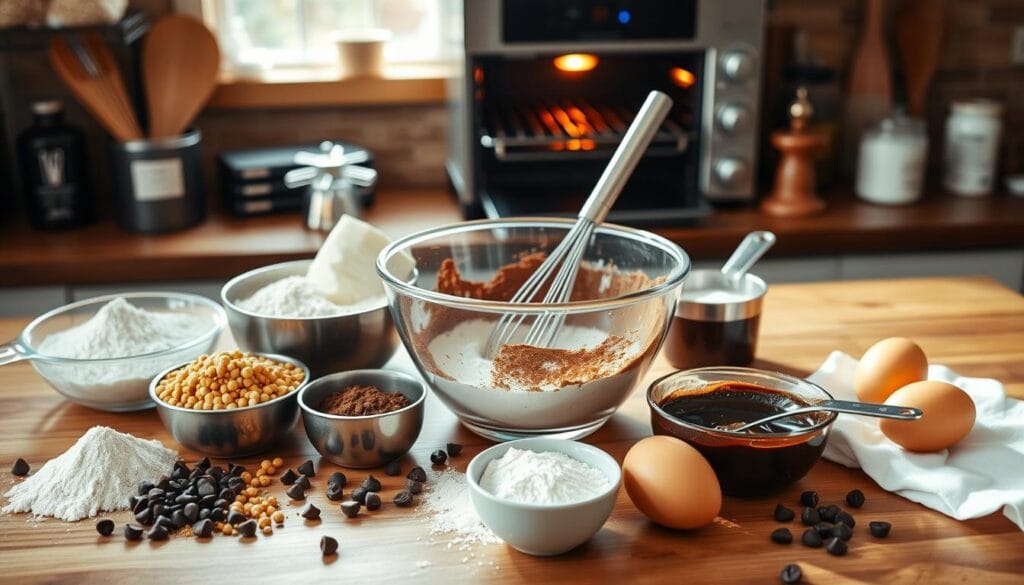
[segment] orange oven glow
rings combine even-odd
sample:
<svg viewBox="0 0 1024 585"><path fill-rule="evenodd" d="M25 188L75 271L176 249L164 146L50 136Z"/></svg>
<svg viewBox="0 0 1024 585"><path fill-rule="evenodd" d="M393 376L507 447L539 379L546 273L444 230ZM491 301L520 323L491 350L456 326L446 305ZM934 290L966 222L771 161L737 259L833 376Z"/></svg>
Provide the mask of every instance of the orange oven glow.
<svg viewBox="0 0 1024 585"><path fill-rule="evenodd" d="M592 70L598 65L598 59L596 55L584 53L571 53L558 56L553 59L554 66L559 70L565 72L584 72Z"/></svg>
<svg viewBox="0 0 1024 585"><path fill-rule="evenodd" d="M672 82L679 87L684 89L692 87L696 80L693 73L680 67L672 67L669 71Z"/></svg>

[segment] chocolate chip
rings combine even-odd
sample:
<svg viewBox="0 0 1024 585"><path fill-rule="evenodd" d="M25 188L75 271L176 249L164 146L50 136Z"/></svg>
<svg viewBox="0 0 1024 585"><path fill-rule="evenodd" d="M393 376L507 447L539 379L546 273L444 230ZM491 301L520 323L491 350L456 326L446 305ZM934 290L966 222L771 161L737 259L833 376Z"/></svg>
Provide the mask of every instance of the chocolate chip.
<svg viewBox="0 0 1024 585"><path fill-rule="evenodd" d="M206 509L205 508L199 510L198 517L199 520L206 519L210 517L211 510L210 509Z"/></svg>
<svg viewBox="0 0 1024 585"><path fill-rule="evenodd" d="M787 564L782 570L780 574L780 579L784 584L791 585L801 582L802 577L802 571L798 565L794 564Z"/></svg>
<svg viewBox="0 0 1024 585"><path fill-rule="evenodd" d="M169 487L170 478L166 476L162 476L156 481L155 487L162 489L167 489L168 485Z"/></svg>
<svg viewBox="0 0 1024 585"><path fill-rule="evenodd" d="M179 479L188 477L191 471L187 465L182 461L177 461L174 465L171 476L172 479L175 478Z"/></svg>
<svg viewBox="0 0 1024 585"><path fill-rule="evenodd" d="M257 529L257 521L254 519L250 519L238 525L237 528L242 537L254 537Z"/></svg>
<svg viewBox="0 0 1024 585"><path fill-rule="evenodd" d="M151 489L155 487L153 483L149 481L143 481L139 483L137 492L139 496L146 496Z"/></svg>
<svg viewBox="0 0 1024 585"><path fill-rule="evenodd" d="M822 539L818 532L813 528L809 528L802 534L801 542L806 546L814 548L818 548L822 546Z"/></svg>
<svg viewBox="0 0 1024 585"><path fill-rule="evenodd" d="M286 492L289 498L293 500L305 500L305 491L302 485L295 483Z"/></svg>
<svg viewBox="0 0 1024 585"><path fill-rule="evenodd" d="M199 505L195 503L189 503L184 506L183 510L183 514L188 523L194 523L198 519L199 511Z"/></svg>
<svg viewBox="0 0 1024 585"><path fill-rule="evenodd" d="M124 534L126 540L132 541L136 541L141 540L143 532L143 527L137 524L130 523L125 525Z"/></svg>
<svg viewBox="0 0 1024 585"><path fill-rule="evenodd" d="M141 511L135 514L134 517L137 522L142 525L145 526L152 524L153 518L152 512L150 508L146 508Z"/></svg>
<svg viewBox="0 0 1024 585"><path fill-rule="evenodd" d="M821 522L814 525L814 528L823 539L832 536L833 524L825 522Z"/></svg>
<svg viewBox="0 0 1024 585"><path fill-rule="evenodd" d="M790 544L792 541L792 535L791 531L787 528L780 528L775 530L771 534L771 540L778 544Z"/></svg>
<svg viewBox="0 0 1024 585"><path fill-rule="evenodd" d="M351 500L348 501L344 502L340 505L341 510L345 516L349 518L353 518L357 516L359 512L362 504L359 501Z"/></svg>
<svg viewBox="0 0 1024 585"><path fill-rule="evenodd" d="M385 474L389 476L397 476L401 475L401 463L397 460L393 460L386 465L385 470Z"/></svg>
<svg viewBox="0 0 1024 585"><path fill-rule="evenodd" d="M397 506L402 507L408 507L412 505L414 500L413 495L408 491L404 490L397 493L394 498L393 501Z"/></svg>
<svg viewBox="0 0 1024 585"><path fill-rule="evenodd" d="M188 522L182 510L177 510L172 513L171 518L171 524L172 528L176 530L181 528Z"/></svg>
<svg viewBox="0 0 1024 585"><path fill-rule="evenodd" d="M343 499L343 490L340 486L333 484L329 484L326 492L326 496L329 500L333 501L337 501Z"/></svg>
<svg viewBox="0 0 1024 585"><path fill-rule="evenodd" d="M150 501L155 501L160 499L165 496L165 490L158 487L154 487L147 492L147 499Z"/></svg>
<svg viewBox="0 0 1024 585"><path fill-rule="evenodd" d="M320 518L321 510L311 503L308 503L301 513L301 516L308 520L319 520Z"/></svg>
<svg viewBox="0 0 1024 585"><path fill-rule="evenodd" d="M795 515L794 511L786 507L780 503L776 505L774 512L774 519L779 522L788 522L794 519Z"/></svg>
<svg viewBox="0 0 1024 585"><path fill-rule="evenodd" d="M370 491L364 487L360 486L353 489L350 495L351 499L361 504L365 504L365 498L366 494Z"/></svg>
<svg viewBox="0 0 1024 585"><path fill-rule="evenodd" d="M246 518L244 514L235 510L231 510L228 514L227 521L230 525L235 526L245 521Z"/></svg>
<svg viewBox="0 0 1024 585"><path fill-rule="evenodd" d="M844 556L848 550L848 546L845 540L835 537L828 540L825 546L828 553L837 556Z"/></svg>
<svg viewBox="0 0 1024 585"><path fill-rule="evenodd" d="M463 447L461 444L453 443L447 443L446 449L449 456L454 457L458 456L462 451Z"/></svg>
<svg viewBox="0 0 1024 585"><path fill-rule="evenodd" d="M406 475L407 479L419 482L427 482L427 476L425 472L422 467L416 466L410 470L410 472Z"/></svg>
<svg viewBox="0 0 1024 585"><path fill-rule="evenodd" d="M215 522L222 522L226 517L226 511L222 508L213 508L210 512L209 519Z"/></svg>
<svg viewBox="0 0 1024 585"><path fill-rule="evenodd" d="M335 472L329 476L328 481L328 486L336 485L340 488L344 488L347 484L347 479L345 475L341 472Z"/></svg>
<svg viewBox="0 0 1024 585"><path fill-rule="evenodd" d="M853 531L847 524L841 522L836 524L831 531L831 536L841 539L845 541L850 539L852 537Z"/></svg>
<svg viewBox="0 0 1024 585"><path fill-rule="evenodd" d="M448 456L446 452L442 450L437 450L430 454L430 461L435 465L443 465L447 460Z"/></svg>
<svg viewBox="0 0 1024 585"><path fill-rule="evenodd" d="M371 511L375 511L380 509L381 505L381 500L379 496L376 492L368 492L365 497L365 503L367 510Z"/></svg>
<svg viewBox="0 0 1024 585"><path fill-rule="evenodd" d="M192 531L195 536L201 538L207 538L212 536L213 528L213 522L208 519L202 519L192 525Z"/></svg>
<svg viewBox="0 0 1024 585"><path fill-rule="evenodd" d="M285 473L281 475L280 480L283 485L292 485L299 476L291 469L287 469Z"/></svg>
<svg viewBox="0 0 1024 585"><path fill-rule="evenodd" d="M299 465L297 469L299 474L304 475L308 477L316 477L315 468L314 464L312 460L307 460L300 465Z"/></svg>
<svg viewBox="0 0 1024 585"><path fill-rule="evenodd" d="M230 475L239 476L246 471L244 466L237 465L233 463L228 463L228 472Z"/></svg>
<svg viewBox="0 0 1024 585"><path fill-rule="evenodd" d="M199 501L199 497L194 495L184 493L173 498L176 504L181 504L183 505ZM207 494L207 496L214 495L215 497L215 494Z"/></svg>
<svg viewBox="0 0 1024 585"><path fill-rule="evenodd" d="M362 482L361 486L368 491L373 492L378 492L382 489L382 485L380 481L372 475L370 475Z"/></svg>
<svg viewBox="0 0 1024 585"><path fill-rule="evenodd" d="M824 521L829 522L835 522L837 515L842 511L837 505L828 505L830 506L819 507L818 510L819 517Z"/></svg>
<svg viewBox="0 0 1024 585"><path fill-rule="evenodd" d="M807 526L812 526L820 522L821 519L816 508L810 507L804 507L801 512L801 523Z"/></svg>
<svg viewBox="0 0 1024 585"><path fill-rule="evenodd" d="M844 511L839 513L836 518L836 522L841 522L847 524L850 528L854 528L856 524L854 517L848 513Z"/></svg>
<svg viewBox="0 0 1024 585"><path fill-rule="evenodd" d="M328 556L336 554L338 548L338 544L337 540L329 536L322 536L320 543L320 549L323 556Z"/></svg>
<svg viewBox="0 0 1024 585"><path fill-rule="evenodd" d="M873 521L869 523L869 530L872 535L878 538L884 538L888 536L891 530L891 525L889 522L881 521Z"/></svg>
<svg viewBox="0 0 1024 585"><path fill-rule="evenodd" d="M95 527L98 533L103 536L110 536L113 532L115 528L115 524L113 520L109 519L102 519L96 522Z"/></svg>
<svg viewBox="0 0 1024 585"><path fill-rule="evenodd" d="M211 463L208 457L205 457L199 461L195 464L195 468L203 470L207 470L211 468Z"/></svg>
<svg viewBox="0 0 1024 585"><path fill-rule="evenodd" d="M201 479L198 483L197 488L197 492L198 496L203 497L215 494L217 493L217 485L213 482L205 479Z"/></svg>
<svg viewBox="0 0 1024 585"><path fill-rule="evenodd" d="M845 500L848 505L854 508L858 508L862 507L865 502L865 497L862 491L858 489L854 489L845 495Z"/></svg>
<svg viewBox="0 0 1024 585"><path fill-rule="evenodd" d="M815 507L818 505L819 499L817 492L813 491L803 491L800 496L800 502L802 506L809 507Z"/></svg>
<svg viewBox="0 0 1024 585"><path fill-rule="evenodd" d="M423 489L423 483L412 479L406 479L405 490L413 494L420 494Z"/></svg>
<svg viewBox="0 0 1024 585"><path fill-rule="evenodd" d="M158 523L151 528L147 534L147 537L151 540L155 541L159 541L166 540L169 536L169 532L163 525Z"/></svg>
<svg viewBox="0 0 1024 585"><path fill-rule="evenodd" d="M148 509L148 500L141 498L137 498L135 505L131 509L134 514L137 514L142 511Z"/></svg>

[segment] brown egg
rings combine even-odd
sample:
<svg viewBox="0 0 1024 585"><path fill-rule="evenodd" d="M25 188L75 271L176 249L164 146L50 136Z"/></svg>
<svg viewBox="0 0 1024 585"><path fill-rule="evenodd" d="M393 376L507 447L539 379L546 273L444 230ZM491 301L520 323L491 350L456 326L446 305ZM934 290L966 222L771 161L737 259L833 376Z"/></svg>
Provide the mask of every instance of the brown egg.
<svg viewBox="0 0 1024 585"><path fill-rule="evenodd" d="M630 499L639 510L656 523L672 528L685 529L697 528L709 524L721 511L722 495L718 480L709 463L698 451L686 443L673 437L659 435L646 438L635 444L628 452L623 462L623 482Z"/></svg>
<svg viewBox="0 0 1024 585"><path fill-rule="evenodd" d="M882 403L896 390L908 384L926 379L928 367L927 358L919 346L909 339L896 337L881 340L870 347L863 355L855 371L854 387L859 400L865 402Z"/></svg>
<svg viewBox="0 0 1024 585"><path fill-rule="evenodd" d="M903 421L888 419L880 419L880 429L889 439L910 451L927 452L940 450L953 446L970 432L975 422L976 408L970 396L956 386L942 381L923 381L910 384L896 391L886 400L886 404L919 408L925 413L919 420Z"/></svg>

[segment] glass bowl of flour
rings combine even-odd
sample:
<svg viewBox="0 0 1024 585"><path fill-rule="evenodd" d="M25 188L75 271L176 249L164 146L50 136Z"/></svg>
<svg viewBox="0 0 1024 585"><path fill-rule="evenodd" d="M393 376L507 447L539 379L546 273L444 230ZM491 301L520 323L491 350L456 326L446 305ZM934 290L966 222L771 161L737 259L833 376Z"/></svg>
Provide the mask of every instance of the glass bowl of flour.
<svg viewBox="0 0 1024 585"><path fill-rule="evenodd" d="M216 302L198 295L167 292L139 292L102 296L76 302L43 314L34 320L11 342L0 346L0 365L29 359L35 370L57 391L72 401L96 409L115 412L140 410L153 407L148 391L149 383L155 375L173 365L191 360L213 349L226 323L225 312Z"/></svg>
<svg viewBox="0 0 1024 585"><path fill-rule="evenodd" d="M420 232L392 243L378 255L377 269L385 284L398 331L416 366L438 398L457 415L467 428L494 441L536 436L579 438L593 432L611 417L645 375L664 340L680 288L690 269L690 260L680 246L647 231L609 225L597 228L585 251L570 302L558 304L510 303L509 299L570 230L574 221L552 219L510 220L464 222ZM538 347L524 343L531 324L548 311L565 317L551 347ZM488 356L484 346L499 319L507 313L522 321L512 340ZM395 258L410 253L416 263L416 280L407 283L395 273Z"/></svg>

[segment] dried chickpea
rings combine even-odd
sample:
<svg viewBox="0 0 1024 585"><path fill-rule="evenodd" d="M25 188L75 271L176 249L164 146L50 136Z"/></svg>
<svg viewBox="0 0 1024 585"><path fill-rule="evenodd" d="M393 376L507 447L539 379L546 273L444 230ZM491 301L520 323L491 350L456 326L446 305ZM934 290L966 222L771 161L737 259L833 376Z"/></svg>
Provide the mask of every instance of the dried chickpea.
<svg viewBox="0 0 1024 585"><path fill-rule="evenodd" d="M285 519L283 512L277 510L272 516L272 520L277 524L283 524Z"/></svg>
<svg viewBox="0 0 1024 585"><path fill-rule="evenodd" d="M269 515L273 515L277 512L276 503L275 501L275 505L269 505L267 508L267 512Z"/></svg>
<svg viewBox="0 0 1024 585"><path fill-rule="evenodd" d="M228 524L224 524L221 529L222 534L226 536L230 536L232 533L232 527Z"/></svg>
<svg viewBox="0 0 1024 585"><path fill-rule="evenodd" d="M264 476L258 479L260 479L260 486L264 487L268 487L271 483L271 478L268 476Z"/></svg>
<svg viewBox="0 0 1024 585"><path fill-rule="evenodd" d="M247 496L252 497L258 496L258 490L254 487L249 487L244 490L244 492Z"/></svg>
<svg viewBox="0 0 1024 585"><path fill-rule="evenodd" d="M283 466L284 462L282 458L278 457L276 457L271 462L273 466L279 468Z"/></svg>
<svg viewBox="0 0 1024 585"><path fill-rule="evenodd" d="M267 503L271 506L276 506L278 505L278 501L275 496L271 496L266 499Z"/></svg>
<svg viewBox="0 0 1024 585"><path fill-rule="evenodd" d="M258 522L258 527L261 529L271 525L271 519L268 517L264 516Z"/></svg>
<svg viewBox="0 0 1024 585"><path fill-rule="evenodd" d="M273 530L271 526L270 527L269 525L262 528L262 531L265 536L269 536L273 534Z"/></svg>

